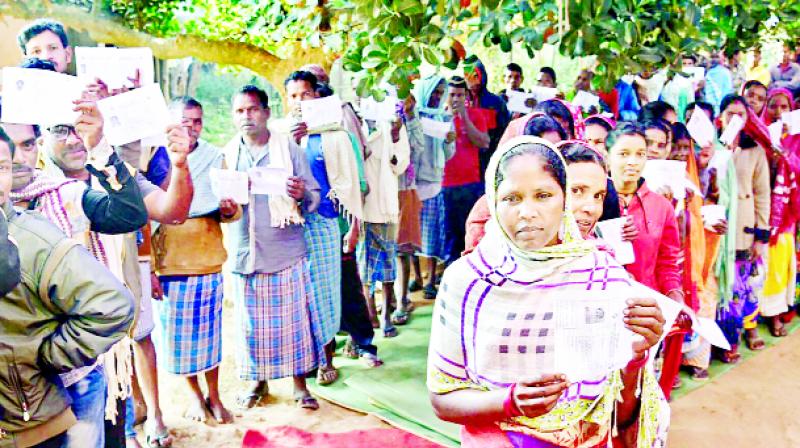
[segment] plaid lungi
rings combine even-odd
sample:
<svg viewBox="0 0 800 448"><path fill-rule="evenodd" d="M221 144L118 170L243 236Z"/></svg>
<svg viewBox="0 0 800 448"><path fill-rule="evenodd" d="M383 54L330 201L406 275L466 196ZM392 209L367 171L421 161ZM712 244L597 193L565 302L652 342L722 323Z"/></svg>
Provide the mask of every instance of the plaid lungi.
<svg viewBox="0 0 800 448"><path fill-rule="evenodd" d="M324 345L331 341L339 330L341 319L341 248L342 242L337 218L327 218L315 213L306 217L306 223L304 227L304 235L307 246L309 261L311 283L313 292L309 297L312 330L317 352L322 357L317 361L322 365L326 365L327 361L324 355Z"/></svg>
<svg viewBox="0 0 800 448"><path fill-rule="evenodd" d="M204 275L176 277L162 277L161 281L164 291L164 298L160 301L154 301L156 310L158 327L155 340L158 351L159 359L170 373L181 375L194 375L217 367L221 361L221 334L223 290L221 273Z"/></svg>
<svg viewBox="0 0 800 448"><path fill-rule="evenodd" d="M357 255L362 282L366 285L371 285L376 282L395 282L396 272L397 242L396 244L397 224L366 223L363 241L358 242Z"/></svg>
<svg viewBox="0 0 800 448"><path fill-rule="evenodd" d="M309 304L310 282L307 260L303 258L286 269L273 273L256 273L247 275L233 274L236 290L235 311L238 331L236 356L239 377L244 380L259 381L307 374L317 366L317 356L312 335Z"/></svg>
<svg viewBox="0 0 800 448"><path fill-rule="evenodd" d="M440 193L429 199L422 201L421 222L422 247L419 254L426 257L433 258L443 261L447 258L445 239L446 230L445 209L443 193Z"/></svg>

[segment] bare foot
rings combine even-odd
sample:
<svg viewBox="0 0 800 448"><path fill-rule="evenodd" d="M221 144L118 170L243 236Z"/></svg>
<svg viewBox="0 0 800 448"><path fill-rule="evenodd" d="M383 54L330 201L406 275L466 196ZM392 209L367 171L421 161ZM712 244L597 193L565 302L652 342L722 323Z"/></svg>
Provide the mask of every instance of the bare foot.
<svg viewBox="0 0 800 448"><path fill-rule="evenodd" d="M184 418L201 423L205 423L208 419L208 415L205 404L201 402L196 399L192 399L190 403L184 413Z"/></svg>
<svg viewBox="0 0 800 448"><path fill-rule="evenodd" d="M211 398L207 398L205 404L207 409L212 415L216 421L220 424L229 424L233 422L234 418L230 411L226 409L222 403L218 398L213 400Z"/></svg>
<svg viewBox="0 0 800 448"><path fill-rule="evenodd" d="M129 438L126 438L126 448L142 448L142 447L134 436Z"/></svg>

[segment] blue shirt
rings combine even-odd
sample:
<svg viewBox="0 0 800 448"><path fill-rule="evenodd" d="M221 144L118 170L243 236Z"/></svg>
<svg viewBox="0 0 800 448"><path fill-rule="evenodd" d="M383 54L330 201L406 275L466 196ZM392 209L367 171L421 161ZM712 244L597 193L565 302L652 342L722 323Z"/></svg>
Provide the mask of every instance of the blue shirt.
<svg viewBox="0 0 800 448"><path fill-rule="evenodd" d="M311 172L319 185L321 198L319 207L317 211L320 215L326 218L335 218L338 216L337 207L329 197L330 185L324 158L322 151L321 135L320 134L309 135L307 145L305 152Z"/></svg>

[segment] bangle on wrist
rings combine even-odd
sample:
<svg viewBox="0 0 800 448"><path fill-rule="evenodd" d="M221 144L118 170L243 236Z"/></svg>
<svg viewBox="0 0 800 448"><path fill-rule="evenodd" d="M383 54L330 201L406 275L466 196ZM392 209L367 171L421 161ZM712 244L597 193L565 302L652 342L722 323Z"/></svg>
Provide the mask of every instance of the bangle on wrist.
<svg viewBox="0 0 800 448"><path fill-rule="evenodd" d="M634 372L640 370L644 367L647 362L649 358L649 350L646 350L640 359L632 359L626 366L624 370L627 372Z"/></svg>
<svg viewBox="0 0 800 448"><path fill-rule="evenodd" d="M504 416L509 419L511 418L520 417L524 415L520 410L516 403L514 396L514 392L516 387L516 383L510 386L507 390L507 394L503 402L503 406Z"/></svg>

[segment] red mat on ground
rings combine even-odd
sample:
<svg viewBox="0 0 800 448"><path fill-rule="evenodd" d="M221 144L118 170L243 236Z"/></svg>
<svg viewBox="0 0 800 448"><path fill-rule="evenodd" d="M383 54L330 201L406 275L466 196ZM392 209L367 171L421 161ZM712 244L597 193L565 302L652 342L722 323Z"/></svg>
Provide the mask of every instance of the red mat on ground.
<svg viewBox="0 0 800 448"><path fill-rule="evenodd" d="M245 435L242 444L242 448L340 448L344 447L355 448L391 447L396 448L441 448L439 445L399 429L381 429L361 430L339 433L311 433L292 427L282 426L268 428L262 431L248 430Z"/></svg>

